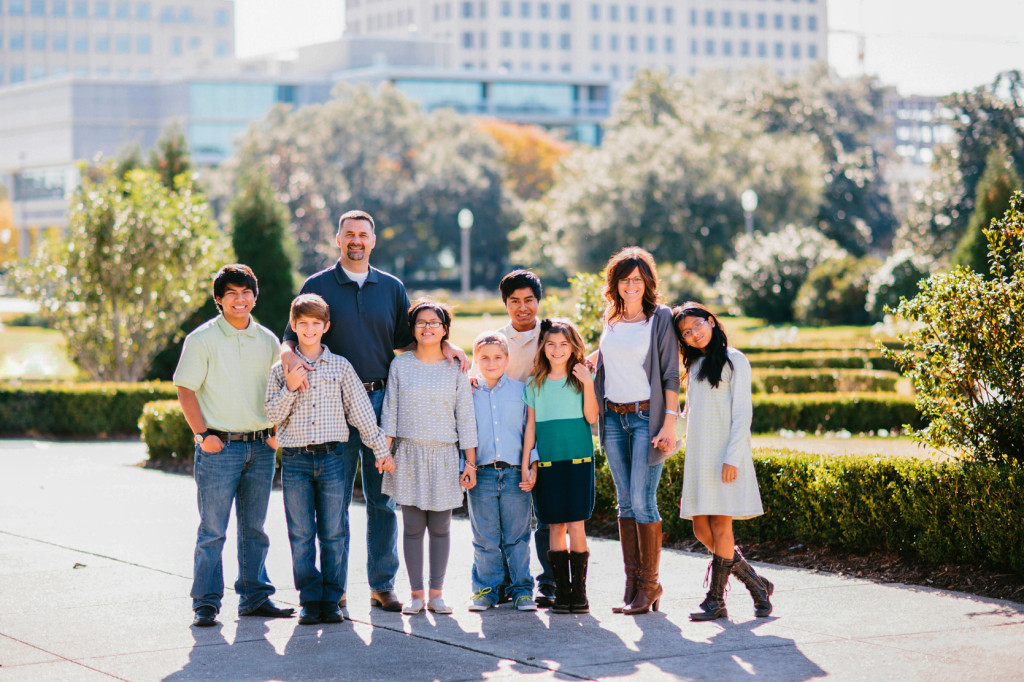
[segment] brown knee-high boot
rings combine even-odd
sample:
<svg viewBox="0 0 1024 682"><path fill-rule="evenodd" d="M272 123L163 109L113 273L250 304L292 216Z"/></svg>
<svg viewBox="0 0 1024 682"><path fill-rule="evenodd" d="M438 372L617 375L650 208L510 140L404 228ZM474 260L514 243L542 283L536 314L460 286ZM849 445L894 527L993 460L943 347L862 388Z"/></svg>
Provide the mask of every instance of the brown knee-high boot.
<svg viewBox="0 0 1024 682"><path fill-rule="evenodd" d="M691 613L689 617L691 621L704 621L727 617L727 613L725 601L725 591L734 561L734 559L725 559L718 555L713 554L710 569L711 574L710 587L703 602L699 605L700 611L695 613Z"/></svg>
<svg viewBox="0 0 1024 682"><path fill-rule="evenodd" d="M758 575L741 554L738 545L734 550L734 561L731 568L731 574L736 576L747 588L754 601L756 617L769 617L773 609L770 599L775 587L769 580Z"/></svg>
<svg viewBox="0 0 1024 682"><path fill-rule="evenodd" d="M638 529L635 518L629 517L618 518L618 525L624 565L625 577L625 586L623 604L612 608L613 613L622 613L624 609L629 607L636 595L637 587L637 575L639 559Z"/></svg>
<svg viewBox="0 0 1024 682"><path fill-rule="evenodd" d="M664 588L658 583L662 539L662 522L658 521L653 523L637 523L639 554L639 565L637 579L637 591L635 597L628 607L624 608L622 613L632 615L648 613L652 609L657 611Z"/></svg>

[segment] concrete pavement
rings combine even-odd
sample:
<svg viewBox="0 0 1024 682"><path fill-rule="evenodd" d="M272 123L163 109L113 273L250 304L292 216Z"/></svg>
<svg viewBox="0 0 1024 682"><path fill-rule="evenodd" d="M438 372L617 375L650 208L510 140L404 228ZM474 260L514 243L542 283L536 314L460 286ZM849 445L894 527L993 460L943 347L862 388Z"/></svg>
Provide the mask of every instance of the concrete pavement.
<svg viewBox="0 0 1024 682"><path fill-rule="evenodd" d="M456 519L445 596L456 609L452 616L391 614L369 609L365 570L365 517L361 506L354 506L348 621L340 625L301 626L294 620L238 619L236 597L228 591L217 628L192 629L189 592L197 515L193 480L136 466L144 457L144 446L134 443L54 443L0 440L0 680L471 680L522 677L533 680L680 679L732 679L805 680L821 677L874 680L1024 678L1024 605L945 591L870 582L776 566L757 567L776 584L774 617L753 619L751 599L734 579L730 587L728 621L691 624L686 616L702 598L706 558L682 552L664 551L661 577L666 589L661 612L635 618L610 614L610 606L621 593L621 558L615 541L591 540L591 614L581 616L515 612L505 607L482 613L467 612L472 554L468 521ZM267 569L278 590L275 601L296 606L281 494L274 491L267 525L272 545ZM232 584L237 568L230 538L224 556L226 583ZM399 576L399 595L409 596L403 567Z"/></svg>

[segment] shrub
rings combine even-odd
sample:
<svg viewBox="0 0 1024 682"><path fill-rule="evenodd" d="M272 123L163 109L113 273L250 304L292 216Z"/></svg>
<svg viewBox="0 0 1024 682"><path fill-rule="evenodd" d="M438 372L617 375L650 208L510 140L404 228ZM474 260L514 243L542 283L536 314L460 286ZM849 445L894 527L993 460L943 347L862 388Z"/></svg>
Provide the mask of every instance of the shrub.
<svg viewBox="0 0 1024 682"><path fill-rule="evenodd" d="M801 394L758 394L753 396L753 410L752 431L756 433L775 432L782 429L812 432L845 430L856 433L876 431L881 429L896 430L906 427L919 428L925 423L915 406L913 397L890 393L805 393Z"/></svg>
<svg viewBox="0 0 1024 682"><path fill-rule="evenodd" d="M816 393L839 392L894 392L900 376L896 373L870 370L843 369L820 370L816 369L786 369L782 370L757 370L752 377L754 392L759 393Z"/></svg>
<svg viewBox="0 0 1024 682"><path fill-rule="evenodd" d="M916 254L908 249L903 249L889 256L883 265L870 277L865 308L873 320L882 320L887 308L895 309L901 300L913 298L918 292L920 282L930 275L934 262L929 256Z"/></svg>
<svg viewBox="0 0 1024 682"><path fill-rule="evenodd" d="M542 304L543 314L549 317L564 317L570 319L579 331L586 346L592 348L597 346L603 327L603 316L607 304L601 292L604 284L603 274L579 273L569 279L572 293L571 297L572 305L563 299L553 295L546 296Z"/></svg>
<svg viewBox="0 0 1024 682"><path fill-rule="evenodd" d="M821 263L812 270L797 293L794 303L794 317L797 322L807 325L865 325L873 321L866 311L867 291L871 273L881 265L880 261L871 257L860 259L849 256L844 258L831 260Z"/></svg>
<svg viewBox="0 0 1024 682"><path fill-rule="evenodd" d="M885 351L912 381L917 392L917 407L930 418L928 426L914 435L935 447L966 451L974 461L1024 464L1024 347L1021 343L1024 327L1024 194L1017 192L1003 221L994 221L986 234L989 245L989 280L979 273L959 266L949 273L935 274L924 283L918 296L901 304L895 314L915 325L903 336L910 348L901 352Z"/></svg>
<svg viewBox="0 0 1024 682"><path fill-rule="evenodd" d="M892 371L896 369L896 364L891 358L879 353L871 353L864 351L830 351L789 353L785 352L758 352L746 353L752 368L797 369L869 369Z"/></svg>
<svg viewBox="0 0 1024 682"><path fill-rule="evenodd" d="M177 400L153 401L146 404L139 420L139 428L146 446L150 460L187 460L193 457L195 449L192 431L185 419Z"/></svg>
<svg viewBox="0 0 1024 682"><path fill-rule="evenodd" d="M764 318L771 323L787 322L793 320L793 303L798 291L813 268L826 261L845 257L847 253L833 241L825 237L817 230L788 226L779 232L739 237L734 257L723 265L718 287L730 306L736 306L746 315Z"/></svg>
<svg viewBox="0 0 1024 682"><path fill-rule="evenodd" d="M77 383L39 384L17 383L0 385L0 434L7 436L98 437L137 435L139 418L146 403L154 400L174 398L177 390L171 384L154 382L150 383Z"/></svg>
<svg viewBox="0 0 1024 682"><path fill-rule="evenodd" d="M665 263L658 265L659 290L665 303L671 307L689 301L695 301L707 303L712 293L707 281L697 274L686 269L685 264L678 262L673 264Z"/></svg>

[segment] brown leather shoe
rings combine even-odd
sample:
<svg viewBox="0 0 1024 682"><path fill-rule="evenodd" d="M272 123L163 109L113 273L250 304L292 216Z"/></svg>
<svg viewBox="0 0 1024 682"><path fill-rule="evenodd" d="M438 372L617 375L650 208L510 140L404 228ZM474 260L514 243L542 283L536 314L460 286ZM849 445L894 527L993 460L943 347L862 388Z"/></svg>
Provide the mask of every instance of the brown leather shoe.
<svg viewBox="0 0 1024 682"><path fill-rule="evenodd" d="M371 607L375 606L380 608L385 611L392 612L400 612L402 608L402 604L392 590L385 592L371 592Z"/></svg>

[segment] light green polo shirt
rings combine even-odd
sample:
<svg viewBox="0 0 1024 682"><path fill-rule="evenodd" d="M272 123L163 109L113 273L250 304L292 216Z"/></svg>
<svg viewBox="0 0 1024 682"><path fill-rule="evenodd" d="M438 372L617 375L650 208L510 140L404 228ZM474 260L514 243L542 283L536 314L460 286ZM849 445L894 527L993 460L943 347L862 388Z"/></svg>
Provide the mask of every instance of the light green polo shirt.
<svg viewBox="0 0 1024 682"><path fill-rule="evenodd" d="M226 321L221 314L197 328L186 337L178 364L173 377L173 384L196 392L202 415L208 428L228 432L250 432L268 428L272 425L266 414L264 404L270 369L279 358L279 341L272 331L251 320L246 329L239 330Z"/></svg>

